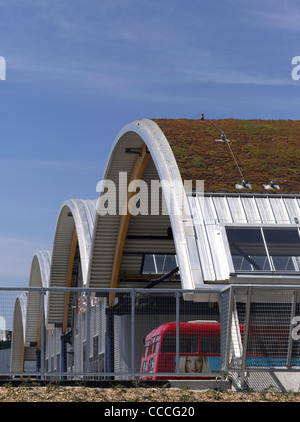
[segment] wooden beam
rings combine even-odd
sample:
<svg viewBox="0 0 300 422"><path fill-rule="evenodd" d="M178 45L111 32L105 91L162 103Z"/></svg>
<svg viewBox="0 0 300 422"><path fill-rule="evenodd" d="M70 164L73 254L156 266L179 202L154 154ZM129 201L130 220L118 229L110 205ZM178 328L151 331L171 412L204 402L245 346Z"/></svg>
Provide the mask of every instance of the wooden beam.
<svg viewBox="0 0 300 422"><path fill-rule="evenodd" d="M115 288L117 287L120 268L129 224L131 215L131 210L127 208L130 200L137 192L128 192L127 188L127 196L126 194L122 210L122 214L120 218L119 226L116 243L112 271L110 284L110 288ZM139 183L142 177L150 157L150 154L147 148L146 144L144 144L141 154L137 158L135 163L129 180L128 185L133 181L136 181L136 190L139 186ZM115 293L110 293L109 302L110 306L114 305Z"/></svg>
<svg viewBox="0 0 300 422"><path fill-rule="evenodd" d="M69 259L68 268L67 278L65 287L71 287L72 276L74 263L76 249L78 242L76 227L74 227L74 229L71 243ZM68 290L65 294L64 313L63 326L62 333L64 334L66 333L68 316L68 310L70 293Z"/></svg>

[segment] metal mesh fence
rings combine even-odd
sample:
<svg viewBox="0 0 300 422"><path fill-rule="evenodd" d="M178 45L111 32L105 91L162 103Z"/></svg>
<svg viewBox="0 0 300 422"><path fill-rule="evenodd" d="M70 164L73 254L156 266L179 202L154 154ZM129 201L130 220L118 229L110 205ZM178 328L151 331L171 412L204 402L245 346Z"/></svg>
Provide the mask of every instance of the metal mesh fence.
<svg viewBox="0 0 300 422"><path fill-rule="evenodd" d="M261 370L300 370L300 337L298 333L300 328L299 324L300 320L299 292L298 288L266 288L252 286L247 288L238 287L232 289L231 302L231 311L228 320L231 326L227 338L227 345L231 352L226 356L227 362L226 369L230 371Z"/></svg>
<svg viewBox="0 0 300 422"><path fill-rule="evenodd" d="M44 379L135 380L191 379L224 377L232 373L240 373L242 381L248 371L298 371L300 367L300 289L293 287L232 286L224 289L215 289L214 302L208 302L199 290L193 301L189 300L191 292L179 290L139 289L28 288L24 289L0 288L0 377L5 378L32 377ZM55 301L48 299L53 291Z"/></svg>
<svg viewBox="0 0 300 422"><path fill-rule="evenodd" d="M21 311L24 304L23 299L25 293L20 291L19 292L8 290L6 291L1 291L0 310L0 377L9 375L11 371L10 365L11 359L15 358L11 353L12 337L14 318L14 308L16 308L15 314L17 319L22 316ZM24 370L19 363L17 370L19 371ZM16 299L19 294L19 298L16 304Z"/></svg>
<svg viewBox="0 0 300 422"><path fill-rule="evenodd" d="M99 289L69 288L45 288L9 289L1 288L0 293L1 314L7 326L1 325L1 350L6 347L7 353L0 356L2 377L33 377L45 379L90 379L94 380L163 379L181 377L220 376L220 337L219 308L217 302L211 303L186 301L184 296L186 292L177 290Z"/></svg>
<svg viewBox="0 0 300 422"><path fill-rule="evenodd" d="M137 354L142 357L136 369L142 379L165 379L179 377L211 376L220 376L220 336L219 309L217 303L201 303L185 301L182 292L177 291L172 293L164 294L157 292L154 296L152 292L140 293L138 297L139 305L136 316L136 326Z"/></svg>

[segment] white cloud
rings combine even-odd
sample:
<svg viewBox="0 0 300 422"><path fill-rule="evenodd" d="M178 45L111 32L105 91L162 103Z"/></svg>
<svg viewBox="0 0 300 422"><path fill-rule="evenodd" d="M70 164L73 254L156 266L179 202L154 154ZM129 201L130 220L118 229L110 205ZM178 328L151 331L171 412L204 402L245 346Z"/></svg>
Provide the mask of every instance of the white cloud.
<svg viewBox="0 0 300 422"><path fill-rule="evenodd" d="M237 5L246 11L250 16L254 17L253 22L256 26L259 24L265 26L265 28L277 28L294 31L300 31L299 18L300 20L300 9L298 0L281 0L279 3L278 0L253 0L250 2L242 4L238 1Z"/></svg>
<svg viewBox="0 0 300 422"><path fill-rule="evenodd" d="M238 63L232 60L231 55L219 62L217 45L212 42L215 34L205 24L205 14L195 14L187 7L181 7L177 2L156 2L142 5L138 0L126 0L126 7L121 0L94 2L96 1L75 2L73 7L67 7L72 3L54 0L49 8L49 2L40 3L36 0L28 1L36 7L28 23L26 55L22 52L13 50L11 56L7 58L8 64L8 71L15 72L10 82L43 84L43 89L60 92L80 92L98 95L107 95L113 98L139 98L147 100L154 95L165 96L168 92L155 91L157 86L167 86L171 83L197 83L265 85L290 85L289 78L267 75L262 68L262 74L252 74L242 73ZM262 6L255 0L253 6L232 0L231 2L250 16L252 24L270 22L271 25L281 25L286 28L299 28L299 18L295 8L290 10L269 0L262 0ZM37 39L38 31L41 27L41 21L45 26L45 52ZM220 20L216 17L216 26ZM51 33L54 39L51 43ZM205 38L210 42L204 43ZM255 56L253 60L260 59Z"/></svg>
<svg viewBox="0 0 300 422"><path fill-rule="evenodd" d="M35 252L40 249L48 249L47 247L43 248L41 244L23 239L3 237L0 237L0 279L1 285L9 286L9 282L5 283L6 280L17 279L24 279L24 285L28 285L31 263Z"/></svg>
<svg viewBox="0 0 300 422"><path fill-rule="evenodd" d="M266 22L270 23L274 28L278 28L291 31L300 31L300 27L299 23L300 19L300 14L299 10L295 11L289 11L285 13L281 13L280 11L276 12L257 12L257 16L261 18Z"/></svg>
<svg viewBox="0 0 300 422"><path fill-rule="evenodd" d="M252 85L268 85L270 86L275 85L292 85L293 81L289 78L276 78L272 76L264 75L252 75L233 70L226 72L219 71L221 72L213 72L203 73L199 72L196 76L197 80L215 83L233 84Z"/></svg>

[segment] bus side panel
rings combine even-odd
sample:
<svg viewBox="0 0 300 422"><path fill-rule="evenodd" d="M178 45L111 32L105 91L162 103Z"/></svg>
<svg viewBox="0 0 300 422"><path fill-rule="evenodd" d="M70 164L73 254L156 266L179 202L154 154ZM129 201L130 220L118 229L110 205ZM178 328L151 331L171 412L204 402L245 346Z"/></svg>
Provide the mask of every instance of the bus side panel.
<svg viewBox="0 0 300 422"><path fill-rule="evenodd" d="M166 354L162 354L158 355L156 359L157 363L156 368L156 372L160 372L173 373L175 372L175 356L174 354L170 354L164 353Z"/></svg>
<svg viewBox="0 0 300 422"><path fill-rule="evenodd" d="M209 366L210 371L213 372L219 372L221 367L221 360L220 356L208 356Z"/></svg>

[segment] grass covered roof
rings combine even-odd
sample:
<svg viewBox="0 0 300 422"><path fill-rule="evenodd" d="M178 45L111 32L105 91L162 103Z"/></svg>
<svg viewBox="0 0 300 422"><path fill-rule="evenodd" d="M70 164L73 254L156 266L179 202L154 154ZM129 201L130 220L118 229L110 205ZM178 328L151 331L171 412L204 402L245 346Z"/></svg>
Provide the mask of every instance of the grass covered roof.
<svg viewBox="0 0 300 422"><path fill-rule="evenodd" d="M216 192L229 192L300 193L300 121L288 120L248 120L226 119L222 120L176 119L151 119L158 124L171 146L183 180L204 180L205 191ZM235 186L242 183L242 174L247 182L251 185L251 189L239 189ZM272 180L279 186L279 190L266 190L264 185L269 185ZM230 143L215 141L221 138L221 131L223 131Z"/></svg>

